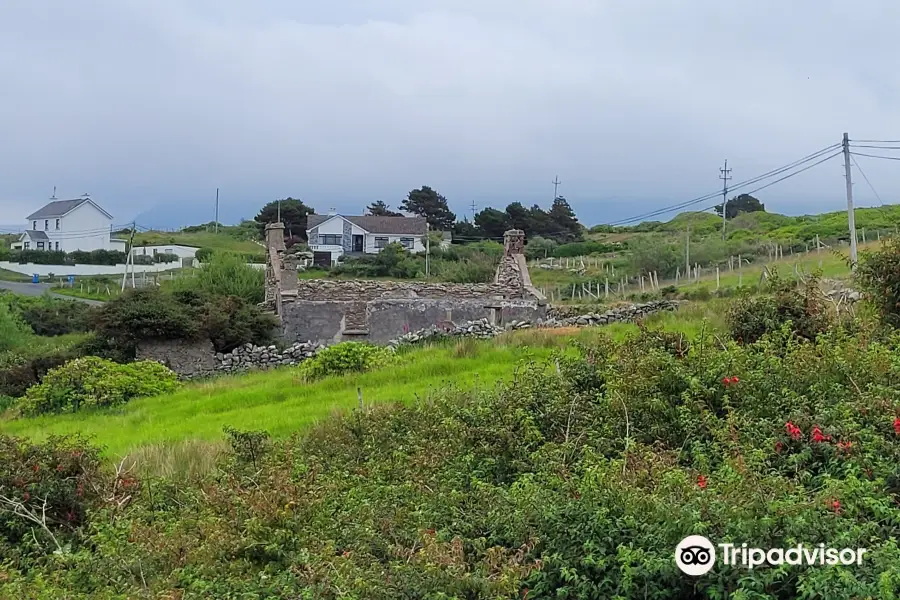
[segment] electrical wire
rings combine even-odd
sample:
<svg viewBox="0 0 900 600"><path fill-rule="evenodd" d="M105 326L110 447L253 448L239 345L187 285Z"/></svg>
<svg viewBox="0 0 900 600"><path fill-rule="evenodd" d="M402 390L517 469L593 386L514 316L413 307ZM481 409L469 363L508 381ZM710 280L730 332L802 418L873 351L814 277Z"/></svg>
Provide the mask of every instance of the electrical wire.
<svg viewBox="0 0 900 600"><path fill-rule="evenodd" d="M900 157L896 157L882 156L851 152L851 155L868 157L873 158L889 160L900 160Z"/></svg>
<svg viewBox="0 0 900 600"><path fill-rule="evenodd" d="M859 165L855 157L851 153L851 159L856 167L860 172L881 205L884 206L884 202L882 200L880 196L874 187L871 183L866 174L863 170Z"/></svg>
<svg viewBox="0 0 900 600"><path fill-rule="evenodd" d="M874 149L895 150L900 150L900 146L871 145L861 144L854 144L850 146L853 148L869 148Z"/></svg>
<svg viewBox="0 0 900 600"><path fill-rule="evenodd" d="M900 140L850 140L851 142L868 143L883 143L900 144Z"/></svg>
<svg viewBox="0 0 900 600"><path fill-rule="evenodd" d="M729 187L729 191L735 191L780 174L819 158L842 145L838 143L826 147L789 164ZM721 195L722 191L717 191L679 204L666 207L646 213L605 224L612 226L619 226L645 220L649 217L657 216L716 198ZM825 159L794 173L794 175L837 156L840 152L829 156ZM752 193L769 186L765 185L750 192L743 193ZM793 176L793 174L773 182L773 184Z"/></svg>
<svg viewBox="0 0 900 600"><path fill-rule="evenodd" d="M790 174L784 177L778 179L760 187L756 188L746 194L752 194L795 176L801 173L830 160L842 154L842 152L840 151Z"/></svg>

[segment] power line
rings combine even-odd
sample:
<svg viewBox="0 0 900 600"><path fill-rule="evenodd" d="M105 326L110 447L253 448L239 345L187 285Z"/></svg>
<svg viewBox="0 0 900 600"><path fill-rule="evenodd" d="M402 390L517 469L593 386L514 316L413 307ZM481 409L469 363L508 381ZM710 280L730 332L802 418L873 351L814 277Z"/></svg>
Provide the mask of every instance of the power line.
<svg viewBox="0 0 900 600"><path fill-rule="evenodd" d="M840 155L840 151L827 157L786 176L778 179L763 186L757 188L749 192L745 192L748 194L752 194L783 181L830 160Z"/></svg>
<svg viewBox="0 0 900 600"><path fill-rule="evenodd" d="M855 148L869 148L874 149L895 150L900 150L900 147L896 146L874 145L858 144L854 144L850 147Z"/></svg>
<svg viewBox="0 0 900 600"><path fill-rule="evenodd" d="M833 150L838 148L842 145L838 143L823 148L789 164L732 186L730 190L734 191L778 175L816 159ZM675 211L710 200L718 196L721 193L717 191L691 200L625 219L612 222L606 224L612 226L622 225Z"/></svg>
<svg viewBox="0 0 900 600"><path fill-rule="evenodd" d="M887 143L900 144L900 140L851 140L852 142L867 143Z"/></svg>
<svg viewBox="0 0 900 600"><path fill-rule="evenodd" d="M871 183L867 176L856 160L855 156L851 152L851 158L854 164L860 172L881 205L885 205L880 196L874 187Z"/></svg>
<svg viewBox="0 0 900 600"><path fill-rule="evenodd" d="M851 155L868 157L873 158L889 160L900 160L900 157L895 157L883 156L873 155L862 153L851 152Z"/></svg>

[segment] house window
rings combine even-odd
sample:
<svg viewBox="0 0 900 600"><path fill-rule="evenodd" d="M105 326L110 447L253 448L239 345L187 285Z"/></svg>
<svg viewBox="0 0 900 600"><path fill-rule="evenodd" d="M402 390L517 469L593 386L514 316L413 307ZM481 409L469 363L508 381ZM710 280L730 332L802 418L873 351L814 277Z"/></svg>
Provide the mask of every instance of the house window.
<svg viewBox="0 0 900 600"><path fill-rule="evenodd" d="M333 235L327 234L319 234L319 245L342 245L342 236L338 234Z"/></svg>
<svg viewBox="0 0 900 600"><path fill-rule="evenodd" d="M26 250L30 249L30 242L26 242L28 241L24 242L24 249Z"/></svg>
<svg viewBox="0 0 900 600"><path fill-rule="evenodd" d="M39 250L43 250L44 248L44 242L37 242L37 249Z"/></svg>
<svg viewBox="0 0 900 600"><path fill-rule="evenodd" d="M58 230L60 229L60 219L56 219L55 222L55 229Z"/></svg>
<svg viewBox="0 0 900 600"><path fill-rule="evenodd" d="M388 244L388 238L386 237L376 237L375 240L375 248L377 249L381 249L385 248Z"/></svg>
<svg viewBox="0 0 900 600"><path fill-rule="evenodd" d="M57 240L55 243L55 250L59 251L59 243Z"/></svg>
<svg viewBox="0 0 900 600"><path fill-rule="evenodd" d="M33 230L37 230L37 220L33 221Z"/></svg>
<svg viewBox="0 0 900 600"><path fill-rule="evenodd" d="M45 227L44 229L45 231L49 229L49 220L45 220Z"/></svg>
<svg viewBox="0 0 900 600"><path fill-rule="evenodd" d="M412 238L400 238L400 242L403 247L407 249L412 250L414 247L414 239Z"/></svg>

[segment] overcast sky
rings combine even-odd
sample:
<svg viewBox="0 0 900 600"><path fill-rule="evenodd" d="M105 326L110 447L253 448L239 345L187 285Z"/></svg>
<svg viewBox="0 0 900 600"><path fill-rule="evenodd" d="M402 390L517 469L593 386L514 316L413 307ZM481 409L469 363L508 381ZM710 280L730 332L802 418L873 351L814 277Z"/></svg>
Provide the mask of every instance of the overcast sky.
<svg viewBox="0 0 900 600"><path fill-rule="evenodd" d="M53 193L70 198L87 192L122 223L138 216L149 225L177 226L212 220L216 187L220 188L223 222L253 216L263 203L283 196L299 197L320 211L358 212L378 198L395 207L411 188L430 184L446 196L457 215L470 214L469 204L550 203L556 174L563 181L560 189L586 224L607 222L698 196L719 188L718 169L727 157L736 182L773 169L838 141L845 130L858 139L900 139L900 52L893 41L900 14L897 0L842 1L813 0L329 0L0 0L0 224L19 223ZM759 194L770 210L795 214L840 209L845 203L841 162L834 160ZM900 162L858 159L885 203L900 193ZM879 204L857 171L855 189L860 205Z"/></svg>

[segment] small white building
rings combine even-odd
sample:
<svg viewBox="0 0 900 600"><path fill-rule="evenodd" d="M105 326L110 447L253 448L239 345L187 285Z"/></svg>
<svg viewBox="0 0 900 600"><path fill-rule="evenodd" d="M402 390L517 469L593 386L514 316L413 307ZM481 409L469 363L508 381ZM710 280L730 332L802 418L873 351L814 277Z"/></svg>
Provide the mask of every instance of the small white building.
<svg viewBox="0 0 900 600"><path fill-rule="evenodd" d="M132 248L132 256L155 256L159 254L169 254L178 256L181 259L194 259L199 248L197 247L175 244L169 244L165 245L158 245L136 246Z"/></svg>
<svg viewBox="0 0 900 600"><path fill-rule="evenodd" d="M78 251L111 250L125 251L127 241L111 238L113 217L87 196L70 200L53 200L27 217L27 228L17 241L10 245L12 249L58 251L69 252Z"/></svg>
<svg viewBox="0 0 900 600"><path fill-rule="evenodd" d="M421 217L363 216L347 216L335 214L326 215L308 215L307 232L310 250L313 252L314 262L321 264L327 260L332 264L342 256L347 255L376 254L390 243L398 243L413 253L425 252L428 227L426 219Z"/></svg>

